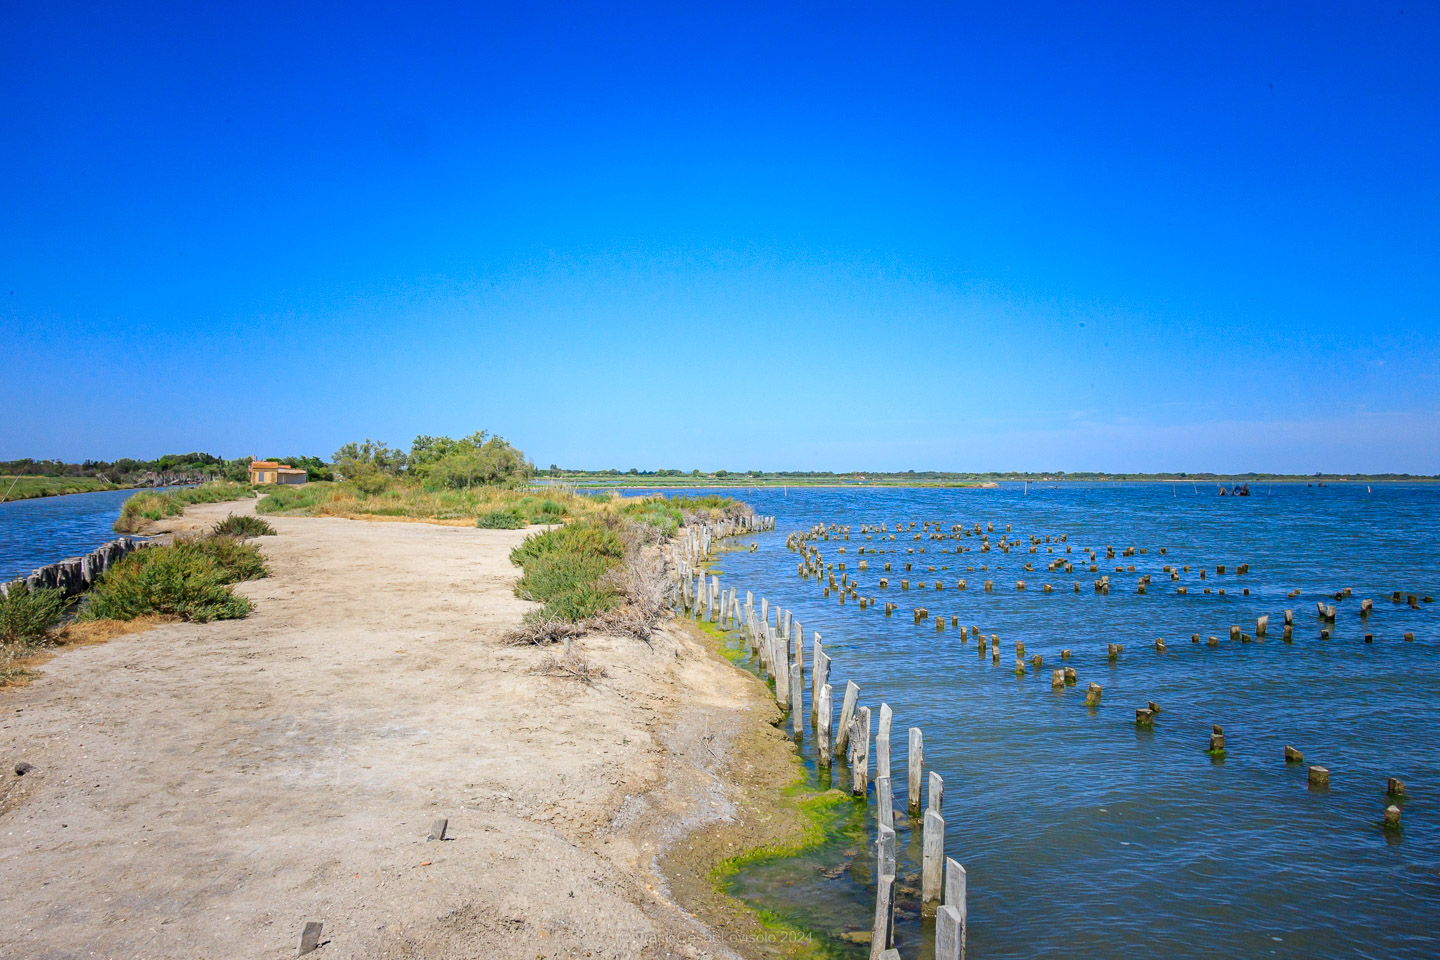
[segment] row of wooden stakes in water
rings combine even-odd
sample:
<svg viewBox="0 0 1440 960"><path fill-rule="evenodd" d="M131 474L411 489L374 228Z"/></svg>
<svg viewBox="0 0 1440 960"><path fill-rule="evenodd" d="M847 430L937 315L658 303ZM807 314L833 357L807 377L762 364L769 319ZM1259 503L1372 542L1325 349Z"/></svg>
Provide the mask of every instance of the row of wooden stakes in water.
<svg viewBox="0 0 1440 960"><path fill-rule="evenodd" d="M712 543L724 538L752 533L768 531L775 529L775 517L745 514L713 521L697 523L684 529L684 534L679 539L675 558L678 566L685 564L693 567L710 557Z"/></svg>
<svg viewBox="0 0 1440 960"><path fill-rule="evenodd" d="M777 705L789 712L793 733L804 734L805 631L792 612L776 606L772 625L769 600L762 597L757 611L752 593L747 591L742 605L737 592L720 586L719 578L699 572L693 580L682 571L679 595L687 612L723 627L738 629L749 651L773 682ZM868 799L872 711L858 702L860 687L848 680L836 725L834 716L833 687L829 681L831 662L818 631L811 634L810 721L815 738L817 763L827 769L842 752L849 768L851 794ZM964 955L966 916L965 872L956 860L944 858L943 780L938 772L929 772L928 806L923 813L922 914L936 916L937 959L956 960ZM899 956L893 951L896 886L895 838L891 778L891 708L882 702L878 711L878 728L873 737L876 775L873 787L877 806L877 894L871 944L873 957ZM909 730L907 807L912 815L920 815L923 777L923 733L918 727Z"/></svg>

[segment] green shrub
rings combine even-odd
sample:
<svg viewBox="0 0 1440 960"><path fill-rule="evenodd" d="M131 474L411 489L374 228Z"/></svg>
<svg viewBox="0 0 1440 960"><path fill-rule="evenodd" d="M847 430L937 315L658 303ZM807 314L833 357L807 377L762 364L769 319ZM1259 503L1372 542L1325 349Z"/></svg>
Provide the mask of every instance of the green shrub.
<svg viewBox="0 0 1440 960"><path fill-rule="evenodd" d="M491 510L480 514L476 521L476 526L485 529L522 529L527 525L526 520L520 513L512 509Z"/></svg>
<svg viewBox="0 0 1440 960"><path fill-rule="evenodd" d="M614 529L599 522L587 520L573 523L532 535L510 552L511 563L524 567L540 556L555 553L579 553L604 557L617 561L624 556L624 543Z"/></svg>
<svg viewBox="0 0 1440 960"><path fill-rule="evenodd" d="M528 508L529 512L528 519L531 524L556 524L562 522L566 512L565 508L560 504L550 499L546 499L537 504Z"/></svg>
<svg viewBox="0 0 1440 960"><path fill-rule="evenodd" d="M44 639L47 631L59 621L69 603L58 590L46 588L31 593L22 586L11 587L9 594L0 598L0 645L30 645Z"/></svg>
<svg viewBox="0 0 1440 960"><path fill-rule="evenodd" d="M683 512L664 498L652 498L625 504L620 511L622 515L635 522L654 527L667 537L674 536L683 521Z"/></svg>
<svg viewBox="0 0 1440 960"><path fill-rule="evenodd" d="M224 582L228 584L263 578L268 572L263 556L255 547L231 537L219 536L190 541L184 541L174 546L193 546L196 551L212 560L221 572Z"/></svg>
<svg viewBox="0 0 1440 960"><path fill-rule="evenodd" d="M624 543L613 528L594 521L579 521L529 537L511 552L511 561L525 570L516 586L517 596L544 604L541 615L548 619L574 621L612 610L619 600L619 592L601 582L605 575L619 563L625 552Z"/></svg>
<svg viewBox="0 0 1440 960"><path fill-rule="evenodd" d="M229 537L213 537L200 540L179 541L169 545L145 548L119 562L105 572L83 601L79 619L106 619L129 620L146 615L173 615L196 622L245 617L251 608L250 601L231 592L229 584L261 577L268 572L257 548Z"/></svg>
<svg viewBox="0 0 1440 960"><path fill-rule="evenodd" d="M239 516L231 514L226 519L215 524L211 531L214 536L232 537L242 539L261 536L272 536L276 534L274 528L264 520L254 516L244 515Z"/></svg>

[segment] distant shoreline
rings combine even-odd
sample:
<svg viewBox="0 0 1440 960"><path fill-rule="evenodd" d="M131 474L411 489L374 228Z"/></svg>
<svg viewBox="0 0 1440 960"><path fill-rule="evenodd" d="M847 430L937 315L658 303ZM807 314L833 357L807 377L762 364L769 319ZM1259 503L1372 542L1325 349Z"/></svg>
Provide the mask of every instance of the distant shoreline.
<svg viewBox="0 0 1440 960"><path fill-rule="evenodd" d="M18 480L13 476L0 476L0 503L6 503L39 498L132 489L140 489L132 485L113 484L88 478L22 477Z"/></svg>

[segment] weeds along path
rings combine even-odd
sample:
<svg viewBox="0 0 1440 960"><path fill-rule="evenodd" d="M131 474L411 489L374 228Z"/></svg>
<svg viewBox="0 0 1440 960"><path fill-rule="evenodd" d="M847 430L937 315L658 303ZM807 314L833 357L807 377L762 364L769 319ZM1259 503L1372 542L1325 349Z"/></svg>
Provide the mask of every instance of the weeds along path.
<svg viewBox="0 0 1440 960"><path fill-rule="evenodd" d="M244 621L167 625L59 654L30 687L0 693L0 957L290 958L305 921L322 920L325 958L474 958L728 956L673 899L654 864L685 836L676 826L737 817L722 772L742 741L763 737L773 710L754 679L735 670L678 626L664 629L649 644L629 638L584 637L576 645L606 675L588 684L543 672L551 650L503 645L500 635L534 605L515 599L508 553L525 532L400 523L271 517L279 535L259 539L273 575L236 587L257 604ZM197 528L254 508L253 502L192 506L170 529ZM788 780L787 752L778 736L772 767L750 778ZM430 823L447 816L451 840L426 841ZM12 769L22 760L34 768L21 778Z"/></svg>

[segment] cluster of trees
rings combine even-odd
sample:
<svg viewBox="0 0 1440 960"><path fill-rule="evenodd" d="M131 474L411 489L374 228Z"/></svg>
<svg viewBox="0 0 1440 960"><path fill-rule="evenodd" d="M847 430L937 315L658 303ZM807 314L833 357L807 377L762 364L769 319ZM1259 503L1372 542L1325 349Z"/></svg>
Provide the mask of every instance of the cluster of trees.
<svg viewBox="0 0 1440 960"><path fill-rule="evenodd" d="M528 479L535 469L522 452L502 437L481 430L462 438L418 435L408 451L390 447L387 443L367 439L358 443L347 443L336 451L333 458L335 468L341 476L356 483L365 492L377 492L388 484L390 478L407 475L435 488L470 488L475 486L506 484Z"/></svg>

